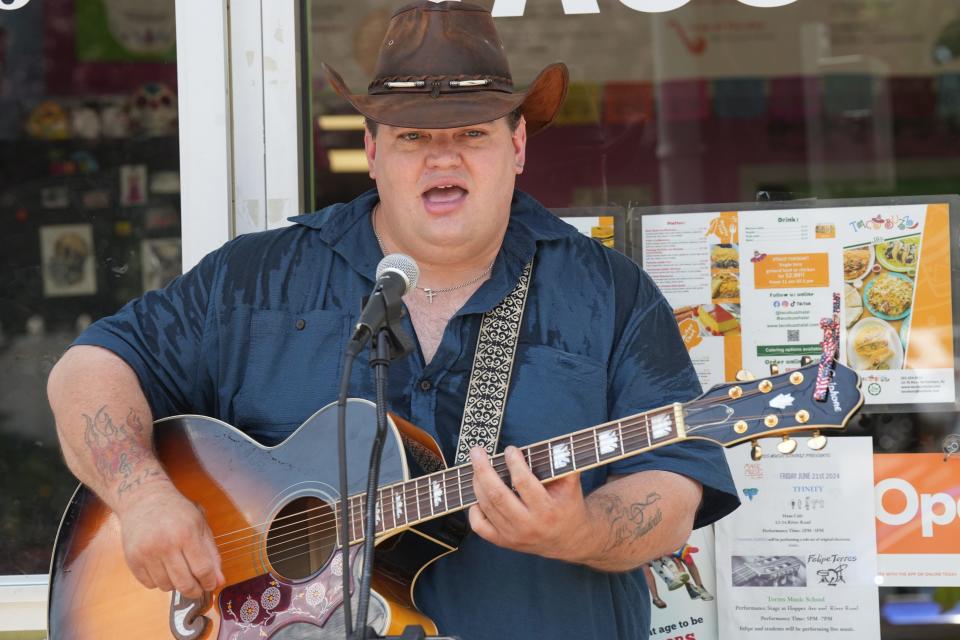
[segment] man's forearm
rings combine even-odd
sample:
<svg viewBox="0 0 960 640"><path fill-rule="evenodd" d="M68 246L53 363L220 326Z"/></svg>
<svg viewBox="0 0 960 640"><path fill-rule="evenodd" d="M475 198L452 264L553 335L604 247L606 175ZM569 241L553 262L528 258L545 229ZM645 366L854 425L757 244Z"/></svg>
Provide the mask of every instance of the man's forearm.
<svg viewBox="0 0 960 640"><path fill-rule="evenodd" d="M66 462L78 479L92 489L114 510L142 485L169 480L155 456L152 447L152 415L136 375L120 358L106 350L95 347L78 346L69 350L52 371L48 383L48 394Z"/></svg>
<svg viewBox="0 0 960 640"><path fill-rule="evenodd" d="M684 476L664 471L647 471L619 478L594 491L585 499L590 518L590 531L583 538L583 555L580 562L596 569L607 571L624 571L633 569L647 561L675 551L688 539L702 493L700 484Z"/></svg>

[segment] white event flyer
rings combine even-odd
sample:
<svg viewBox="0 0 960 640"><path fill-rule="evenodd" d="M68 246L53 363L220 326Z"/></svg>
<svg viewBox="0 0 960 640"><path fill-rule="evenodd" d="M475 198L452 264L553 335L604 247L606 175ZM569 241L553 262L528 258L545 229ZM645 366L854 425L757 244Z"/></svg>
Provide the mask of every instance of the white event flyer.
<svg viewBox="0 0 960 640"><path fill-rule="evenodd" d="M797 450L788 456L777 451L778 438L760 440L763 457L754 462L748 445L727 450L727 459L743 504L738 510L716 523L717 595L720 640L776 639L873 640L880 637L875 529L874 524L872 443L869 437L831 438L824 449L815 452L804 445L806 438L797 436Z"/></svg>

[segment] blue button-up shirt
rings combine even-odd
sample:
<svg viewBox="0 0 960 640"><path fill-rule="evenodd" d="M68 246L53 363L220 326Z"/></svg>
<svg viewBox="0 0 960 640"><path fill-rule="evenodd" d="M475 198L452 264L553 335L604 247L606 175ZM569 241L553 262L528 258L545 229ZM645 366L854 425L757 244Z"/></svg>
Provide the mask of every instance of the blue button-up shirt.
<svg viewBox="0 0 960 640"><path fill-rule="evenodd" d="M147 293L111 317L96 322L75 343L107 347L126 361L137 374L156 418L183 413L207 414L233 424L267 445L279 442L319 408L336 399L344 348L382 256L370 224L370 211L379 198L374 189L351 202L293 218L294 226L235 238L164 289ZM419 350L391 365L389 383L390 409L435 436L447 459L453 461L480 319L513 289L526 262L536 258L499 446L525 445L669 403L691 399L701 390L668 305L651 280L630 259L583 236L522 192L516 192L505 238L488 279L449 322L433 360L426 364ZM603 573L581 566L498 548L469 533L459 550L433 563L417 582L416 602L445 632L470 640L522 637L632 640L648 637L650 600L641 572ZM705 491L695 526L709 524L739 504L721 448L689 440L583 473L582 482L586 493L603 484L610 475L657 469L681 473L702 483ZM369 369L358 361L351 379L351 395L374 399Z"/></svg>

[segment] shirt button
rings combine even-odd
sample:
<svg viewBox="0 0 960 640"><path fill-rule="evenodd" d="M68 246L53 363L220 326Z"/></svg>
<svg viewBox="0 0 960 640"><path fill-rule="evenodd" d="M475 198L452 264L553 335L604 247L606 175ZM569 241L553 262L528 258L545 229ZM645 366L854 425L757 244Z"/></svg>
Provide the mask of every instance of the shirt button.
<svg viewBox="0 0 960 640"><path fill-rule="evenodd" d="M303 330L305 327L306 323L304 319L298 319L295 324L296 329L299 330Z"/></svg>
<svg viewBox="0 0 960 640"><path fill-rule="evenodd" d="M421 390L424 391L429 391L432 387L432 383L428 380L422 380L419 385Z"/></svg>

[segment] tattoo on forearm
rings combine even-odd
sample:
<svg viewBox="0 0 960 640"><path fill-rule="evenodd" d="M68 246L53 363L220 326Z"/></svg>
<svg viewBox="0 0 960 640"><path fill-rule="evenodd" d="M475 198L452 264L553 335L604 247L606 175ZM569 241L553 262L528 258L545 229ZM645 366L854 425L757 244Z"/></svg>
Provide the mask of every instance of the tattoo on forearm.
<svg viewBox="0 0 960 640"><path fill-rule="evenodd" d="M609 534L603 550L605 552L611 551L625 543L631 543L640 538L659 524L662 519L662 512L656 504L662 497L657 493L651 492L641 501L626 506L621 497L616 495L607 495L597 496L600 506L601 512L609 525Z"/></svg>
<svg viewBox="0 0 960 640"><path fill-rule="evenodd" d="M123 422L115 422L104 407L100 408L94 416L82 414L86 425L84 433L85 442L93 454L96 466L103 479L112 482L119 479L118 496L162 474L156 469L140 470L137 466L144 460L149 444L145 442L143 422L137 412L131 408Z"/></svg>
<svg viewBox="0 0 960 640"><path fill-rule="evenodd" d="M161 477L161 473L156 469L149 469L137 475L131 475L124 478L118 487L118 496L122 496L126 492L147 483L151 479Z"/></svg>

